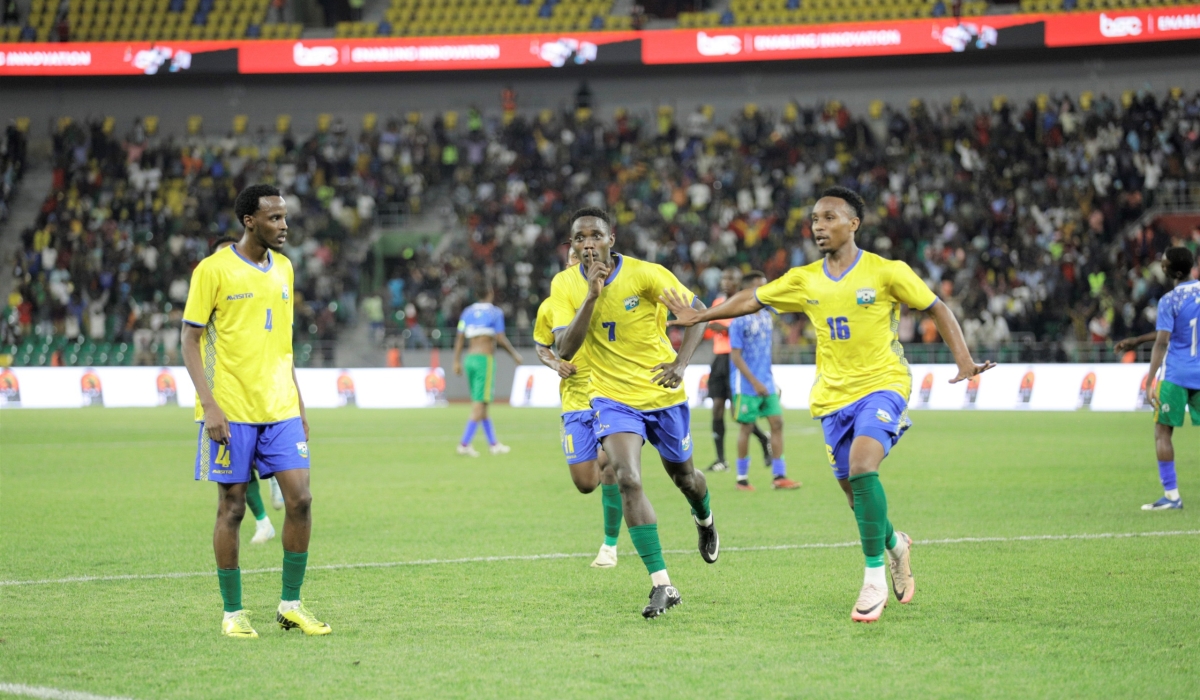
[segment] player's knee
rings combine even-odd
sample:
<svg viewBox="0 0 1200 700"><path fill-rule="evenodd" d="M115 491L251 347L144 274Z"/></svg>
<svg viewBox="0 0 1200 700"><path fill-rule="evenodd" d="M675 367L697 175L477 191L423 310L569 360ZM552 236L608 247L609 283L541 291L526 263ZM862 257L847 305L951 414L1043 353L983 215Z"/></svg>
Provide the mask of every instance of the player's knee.
<svg viewBox="0 0 1200 700"><path fill-rule="evenodd" d="M634 470L627 468L619 468L616 470L617 484L622 492L627 492L641 489L642 485L640 475Z"/></svg>
<svg viewBox="0 0 1200 700"><path fill-rule="evenodd" d="M286 500L286 507L288 515L297 516L307 516L310 512L312 500L311 492L306 489L304 491Z"/></svg>
<svg viewBox="0 0 1200 700"><path fill-rule="evenodd" d="M239 524L243 520L246 509L246 504L244 498L239 498L232 496L225 496L219 504L218 519L233 525Z"/></svg>

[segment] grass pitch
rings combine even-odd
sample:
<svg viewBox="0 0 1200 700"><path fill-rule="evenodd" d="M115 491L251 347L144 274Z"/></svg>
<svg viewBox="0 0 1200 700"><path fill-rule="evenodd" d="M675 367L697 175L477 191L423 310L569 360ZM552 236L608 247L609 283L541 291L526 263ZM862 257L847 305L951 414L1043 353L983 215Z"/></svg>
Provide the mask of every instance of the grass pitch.
<svg viewBox="0 0 1200 700"><path fill-rule="evenodd" d="M771 546L855 542L857 526L826 464L819 425L796 411L785 415L789 474L805 483L799 492L773 492L754 445L753 494L734 491L732 474L708 475L723 551L716 566L702 564L687 507L647 447L644 481L660 522L667 561L685 603L654 622L641 619L649 578L622 528L619 567L603 572L587 567L602 538L600 496L575 493L558 448L557 412L496 407L493 420L512 454L468 459L454 455L466 408L416 411L310 410L314 528L304 599L335 631L323 639L282 632L272 621L281 586L278 572L244 574L244 596L262 638L252 642L219 637L221 606L210 545L216 487L191 481L196 430L185 410L4 411L0 416L0 651L0 681L138 698L479 696L490 697L974 697L1180 697L1200 695L1199 524L1193 502L1200 497L1200 430L1177 430L1177 461L1188 510L1144 514L1138 506L1159 497L1150 418L1145 414L916 413L916 424L882 467L892 521L913 536L917 595L911 606L892 603L876 625L852 624L848 615L862 581L859 547L764 549ZM280 567L280 540L252 547L250 515L243 526L242 569ZM1118 538L935 543L929 540L1184 531L1189 533ZM697 464L712 461L706 409L693 414ZM197 572L202 575L13 585L12 581ZM577 557L461 563L447 560L577 552ZM322 565L420 562L412 565L329 569Z"/></svg>

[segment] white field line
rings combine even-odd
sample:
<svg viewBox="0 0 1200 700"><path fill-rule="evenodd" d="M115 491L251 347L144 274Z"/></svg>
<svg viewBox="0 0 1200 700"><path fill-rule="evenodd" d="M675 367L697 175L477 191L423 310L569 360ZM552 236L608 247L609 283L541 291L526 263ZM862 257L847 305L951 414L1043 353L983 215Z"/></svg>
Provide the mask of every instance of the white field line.
<svg viewBox="0 0 1200 700"><path fill-rule="evenodd" d="M595 553L548 553L544 554L468 557L448 559L432 559L386 562L347 563L309 566L308 570L339 570L385 568L521 561L534 561L592 557ZM1200 530L1178 530L1125 533L1107 533L1060 535L1037 535L1002 537L964 537L913 541L919 545L940 545L1075 540L1120 539L1148 537L1192 536L1200 535ZM175 579L213 576L212 570L200 572L176 572L172 573L66 577L53 579L25 580L0 580L0 587L136 580ZM733 547L722 548L726 552L757 552L858 547L858 541L835 543L815 543ZM280 573L280 567L241 570L243 574ZM696 554L696 549L664 550L663 554Z"/></svg>
<svg viewBox="0 0 1200 700"><path fill-rule="evenodd" d="M48 700L131 700L126 697L102 696L80 691L62 690L54 688L7 683L0 683L0 694L23 696Z"/></svg>

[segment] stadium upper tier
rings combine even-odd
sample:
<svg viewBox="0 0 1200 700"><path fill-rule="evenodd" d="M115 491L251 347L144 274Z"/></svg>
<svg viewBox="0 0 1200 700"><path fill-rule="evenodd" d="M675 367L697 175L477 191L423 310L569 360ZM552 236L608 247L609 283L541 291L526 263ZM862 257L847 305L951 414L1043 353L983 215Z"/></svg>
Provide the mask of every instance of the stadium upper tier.
<svg viewBox="0 0 1200 700"><path fill-rule="evenodd" d="M269 0L71 0L61 3L54 0L31 0L29 12L16 24L0 27L0 39L7 41L110 41L272 39L298 38L303 30L300 24L267 23Z"/></svg>

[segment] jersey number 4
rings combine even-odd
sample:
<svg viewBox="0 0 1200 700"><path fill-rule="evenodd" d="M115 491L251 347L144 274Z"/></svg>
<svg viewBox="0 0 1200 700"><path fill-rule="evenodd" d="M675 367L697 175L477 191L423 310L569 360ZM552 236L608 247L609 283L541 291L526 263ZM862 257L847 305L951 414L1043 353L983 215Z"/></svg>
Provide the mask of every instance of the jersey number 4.
<svg viewBox="0 0 1200 700"><path fill-rule="evenodd" d="M851 336L850 329L847 317L830 317L825 320L829 326L830 340L848 340Z"/></svg>
<svg viewBox="0 0 1200 700"><path fill-rule="evenodd" d="M218 444L218 451L215 463L220 466L229 467L231 461L227 445L223 444Z"/></svg>

